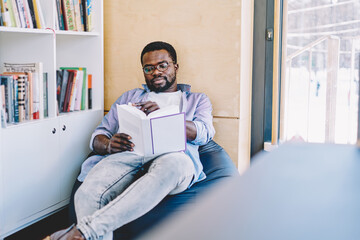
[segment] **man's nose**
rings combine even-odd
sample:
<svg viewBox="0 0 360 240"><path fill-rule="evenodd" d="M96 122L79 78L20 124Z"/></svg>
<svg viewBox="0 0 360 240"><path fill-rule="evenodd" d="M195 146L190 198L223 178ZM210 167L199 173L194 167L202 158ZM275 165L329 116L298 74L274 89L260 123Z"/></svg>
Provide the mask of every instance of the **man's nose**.
<svg viewBox="0 0 360 240"><path fill-rule="evenodd" d="M151 74L155 76L161 75L161 71L160 71L156 68L155 68L153 73Z"/></svg>

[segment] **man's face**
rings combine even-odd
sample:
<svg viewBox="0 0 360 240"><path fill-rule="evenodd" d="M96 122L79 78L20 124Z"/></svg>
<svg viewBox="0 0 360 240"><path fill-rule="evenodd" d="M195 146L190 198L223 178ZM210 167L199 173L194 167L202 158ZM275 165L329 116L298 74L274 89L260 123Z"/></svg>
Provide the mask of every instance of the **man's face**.
<svg viewBox="0 0 360 240"><path fill-rule="evenodd" d="M146 83L148 87L151 91L160 92L172 92L177 91L176 74L178 68L178 64L174 64L169 54L166 50L157 50L148 52L143 55L143 67L150 67L147 69L151 69L150 73L147 74L144 72ZM166 66L167 64L167 68L165 71Z"/></svg>

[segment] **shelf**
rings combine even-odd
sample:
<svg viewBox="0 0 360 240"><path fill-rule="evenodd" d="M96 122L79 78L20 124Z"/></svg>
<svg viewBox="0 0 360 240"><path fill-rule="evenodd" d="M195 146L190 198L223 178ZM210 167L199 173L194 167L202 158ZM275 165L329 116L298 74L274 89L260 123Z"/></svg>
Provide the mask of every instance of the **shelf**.
<svg viewBox="0 0 360 240"><path fill-rule="evenodd" d="M12 33L19 33L42 34L53 34L55 31L56 35L63 35L82 36L99 36L101 35L97 32L84 32L72 31L58 30L54 30L50 28L42 29L36 29L22 28L8 27L0 26L0 34L1 32Z"/></svg>
<svg viewBox="0 0 360 240"><path fill-rule="evenodd" d="M54 32L58 35L65 35L82 36L98 36L101 35L97 32L86 32L70 31L61 30L57 30Z"/></svg>
<svg viewBox="0 0 360 240"><path fill-rule="evenodd" d="M0 34L1 32L14 33L22 33L39 34L51 34L53 33L52 29L38 29L22 28L8 27L0 26Z"/></svg>

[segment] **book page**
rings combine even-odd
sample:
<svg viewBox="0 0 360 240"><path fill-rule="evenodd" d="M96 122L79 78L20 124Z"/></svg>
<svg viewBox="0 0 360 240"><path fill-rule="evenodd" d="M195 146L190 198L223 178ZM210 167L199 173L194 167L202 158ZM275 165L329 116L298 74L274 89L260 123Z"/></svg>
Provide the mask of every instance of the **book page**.
<svg viewBox="0 0 360 240"><path fill-rule="evenodd" d="M148 118L160 117L162 116L174 114L179 113L179 106L173 105L168 106L163 108L161 108L147 115Z"/></svg>
<svg viewBox="0 0 360 240"><path fill-rule="evenodd" d="M118 109L122 109L122 111L125 111L133 114L136 115L141 118L144 119L146 118L146 114L142 111L140 110L136 107L131 105L125 104L120 104L122 105L117 105L118 111L120 110Z"/></svg>
<svg viewBox="0 0 360 240"><path fill-rule="evenodd" d="M150 119L153 154L160 154L169 152L180 151L186 151L186 137L185 114L183 113L174 114Z"/></svg>
<svg viewBox="0 0 360 240"><path fill-rule="evenodd" d="M122 105L117 105L117 109L119 124L119 133L125 133L131 136L132 137L131 141L135 144L133 152L140 155L144 155L144 146L142 130L142 119L136 114L137 113L128 109L132 106Z"/></svg>

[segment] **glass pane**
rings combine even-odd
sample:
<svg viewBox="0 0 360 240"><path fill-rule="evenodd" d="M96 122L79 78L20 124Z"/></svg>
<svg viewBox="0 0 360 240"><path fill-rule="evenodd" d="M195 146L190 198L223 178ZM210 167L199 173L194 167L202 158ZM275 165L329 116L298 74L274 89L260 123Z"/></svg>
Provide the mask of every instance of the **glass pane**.
<svg viewBox="0 0 360 240"><path fill-rule="evenodd" d="M300 138L307 142L316 142L355 143L357 139L357 120L358 116L359 80L360 30L360 1L342 0L285 0L284 5L283 40L283 64L281 94L280 140L285 141L295 138Z"/></svg>

